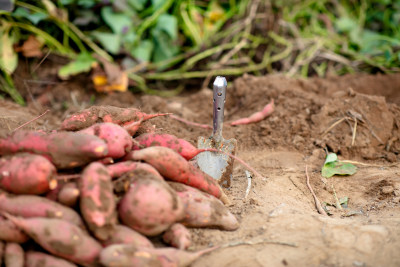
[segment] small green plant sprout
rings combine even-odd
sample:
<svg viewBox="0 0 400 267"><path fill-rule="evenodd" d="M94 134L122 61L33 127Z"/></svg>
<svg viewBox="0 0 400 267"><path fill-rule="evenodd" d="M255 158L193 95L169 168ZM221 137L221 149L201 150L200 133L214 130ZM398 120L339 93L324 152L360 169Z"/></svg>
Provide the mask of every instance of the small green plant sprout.
<svg viewBox="0 0 400 267"><path fill-rule="evenodd" d="M334 153L329 153L326 158L324 165L321 172L323 177L328 178L333 176L334 175L351 175L356 173L357 169L357 167L350 163L344 163L339 161L336 154Z"/></svg>

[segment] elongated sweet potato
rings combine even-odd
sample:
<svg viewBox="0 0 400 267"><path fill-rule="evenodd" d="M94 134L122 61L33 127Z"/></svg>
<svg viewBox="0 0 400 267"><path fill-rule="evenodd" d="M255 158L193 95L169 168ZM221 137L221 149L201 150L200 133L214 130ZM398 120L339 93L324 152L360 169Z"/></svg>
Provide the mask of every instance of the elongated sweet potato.
<svg viewBox="0 0 400 267"><path fill-rule="evenodd" d="M87 234L80 228L75 225L63 220L58 219L38 218L29 218L15 217L6 213L4 215L13 222L43 248L54 255L84 266L88 266L95 263L102 248L102 246L93 238Z"/></svg>
<svg viewBox="0 0 400 267"><path fill-rule="evenodd" d="M42 194L57 187L57 181L55 178L56 170L52 163L44 157L27 153L18 153L13 155L0 158L0 188L1 188L11 193L20 194Z"/></svg>
<svg viewBox="0 0 400 267"><path fill-rule="evenodd" d="M188 229L183 225L179 223L175 223L168 229L164 233L162 237L164 242L176 248L184 250L190 247L191 243L191 235Z"/></svg>
<svg viewBox="0 0 400 267"><path fill-rule="evenodd" d="M16 216L19 216L27 218L32 217L39 217L56 218L63 219L72 223L84 229L86 229L78 213L72 209L50 200L44 197L37 196L31 195L15 195L9 194L3 191L0 191L0 212L6 212Z"/></svg>
<svg viewBox="0 0 400 267"><path fill-rule="evenodd" d="M150 240L148 238L134 230L126 226L122 225L117 225L116 224L114 233L109 239L104 242L103 243L104 246L108 246L114 244L130 244L134 245L138 247L147 247L152 248L154 247Z"/></svg>
<svg viewBox="0 0 400 267"><path fill-rule="evenodd" d="M97 162L93 162L86 167L83 172L79 182L80 200L80 211L91 232L100 240L106 240L112 236L117 220L116 204L113 193L113 187L111 178L105 166Z"/></svg>
<svg viewBox="0 0 400 267"><path fill-rule="evenodd" d="M119 216L123 224L147 236L154 236L159 234L166 230L175 222L180 220L184 217L182 202L176 194L175 191L170 188L166 182L153 178L149 176L145 179L141 178L133 178L129 190L121 200L119 204Z"/></svg>
<svg viewBox="0 0 400 267"><path fill-rule="evenodd" d="M126 173L129 172L137 170L140 171L140 170L152 173L161 180L163 180L163 178L155 168L148 164L144 163L137 162L131 161L122 161L124 162L113 163L115 164L107 165L106 167L109 172L109 173L112 178L116 178L121 176Z"/></svg>
<svg viewBox="0 0 400 267"><path fill-rule="evenodd" d="M133 140L137 141L133 143L133 150L138 150L142 148L154 146L160 146L167 147L172 149L178 153L187 160L189 160L196 156L200 150L187 141L170 134L150 133L146 133L140 135Z"/></svg>
<svg viewBox="0 0 400 267"><path fill-rule="evenodd" d="M175 190L184 204L185 215L184 219L179 222L188 227L204 227L217 228L225 230L235 230L240 226L236 218L220 200L195 188L180 183L172 182L167 183Z"/></svg>
<svg viewBox="0 0 400 267"><path fill-rule="evenodd" d="M159 116L168 115L166 114L147 114L137 109L133 108L121 108L113 106L93 106L73 114L64 120L61 126L61 130L75 131L83 129L89 127L95 123L104 122L109 122L121 125L127 125L137 121L150 119Z"/></svg>
<svg viewBox="0 0 400 267"><path fill-rule="evenodd" d="M74 207L76 204L80 196L80 191L78 188L77 184L74 182L68 182L61 187L58 193L57 198L58 202L66 206L70 207Z"/></svg>
<svg viewBox="0 0 400 267"><path fill-rule="evenodd" d="M79 131L80 133L84 133L96 136L100 138L106 142L108 149L108 153L105 157L110 157L114 159L117 159L122 157L132 149L132 138L130 134L126 130L120 126L116 124L110 123L97 123L89 127Z"/></svg>
<svg viewBox="0 0 400 267"><path fill-rule="evenodd" d="M77 265L65 260L61 258L55 257L51 255L45 253L34 251L27 251L25 254L25 267L77 267Z"/></svg>
<svg viewBox="0 0 400 267"><path fill-rule="evenodd" d="M173 267L184 267L188 266L201 256L214 250L215 248L206 249L196 252L189 252L173 248L142 248L127 244L118 244L105 247L100 254L100 263L107 267L128 266L132 267L141 266L150 266Z"/></svg>
<svg viewBox="0 0 400 267"><path fill-rule="evenodd" d="M189 185L196 188L213 195L228 203L228 199L219 185L217 181L207 174L203 172L190 163L175 151L169 148L160 146L151 146L143 149L132 151L131 155L133 160L142 160L151 165L164 177L171 180Z"/></svg>
<svg viewBox="0 0 400 267"><path fill-rule="evenodd" d="M24 267L24 251L22 247L17 243L8 242L5 246L4 257L4 259L5 267Z"/></svg>
<svg viewBox="0 0 400 267"><path fill-rule="evenodd" d="M91 161L105 157L108 152L107 144L101 139L95 136L83 133L69 132L57 132L48 134L31 131L24 131L20 130L7 137L0 140L0 155L13 154L17 152L28 152L42 155L47 158L59 169L63 169L72 168L85 165Z"/></svg>
<svg viewBox="0 0 400 267"><path fill-rule="evenodd" d="M9 220L5 219L4 217L0 216L0 240L3 241L17 243L22 243L26 242L29 238L26 234L19 229L14 223Z"/></svg>

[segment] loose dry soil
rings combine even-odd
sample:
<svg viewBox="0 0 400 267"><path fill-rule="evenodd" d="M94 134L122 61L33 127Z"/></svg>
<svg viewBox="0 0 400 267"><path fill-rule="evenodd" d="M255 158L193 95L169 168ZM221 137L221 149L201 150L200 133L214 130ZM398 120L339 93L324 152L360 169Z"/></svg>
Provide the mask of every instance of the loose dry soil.
<svg viewBox="0 0 400 267"><path fill-rule="evenodd" d="M238 142L237 155L264 175L264 179L253 177L249 196L244 198L248 182L242 165L235 163L232 185L225 191L233 201L230 209L240 221L240 229L231 232L214 229L192 229L194 250L214 245L223 245L220 249L203 256L194 263L192 267L211 266L247 267L268 266L400 266L400 167L397 163L400 158L400 74L387 75L354 75L327 78L291 79L277 74L263 77L244 76L235 80L228 88L223 134L225 138L236 138ZM141 108L145 112L169 112L193 122L212 124L212 93L211 89L193 90L177 97L167 98L120 93L94 96L89 80L84 75L65 83L50 79L51 73L45 73L47 83L29 83L27 88L20 82L22 91L29 88L24 94L31 100L28 107L20 107L10 101L0 100L0 128L3 134L13 129L49 108L51 112L24 128L54 130L68 114L87 107L91 104ZM210 130L189 126L167 117L154 119L146 123L147 127L154 126L161 132L174 134L195 144L198 136L210 136ZM336 176L326 179L320 175L327 151L337 153L340 159L362 162L368 165L358 165L357 173L350 176ZM312 195L306 185L306 164L310 177L310 182L321 203L335 203L333 188L338 198L349 197L348 206L340 210L328 205L330 216L323 216L317 212ZM273 98L275 102L275 111L270 117L256 124L231 127L229 121L249 115L265 106ZM19 80L29 79L20 74ZM353 119L357 117L357 127Z"/></svg>

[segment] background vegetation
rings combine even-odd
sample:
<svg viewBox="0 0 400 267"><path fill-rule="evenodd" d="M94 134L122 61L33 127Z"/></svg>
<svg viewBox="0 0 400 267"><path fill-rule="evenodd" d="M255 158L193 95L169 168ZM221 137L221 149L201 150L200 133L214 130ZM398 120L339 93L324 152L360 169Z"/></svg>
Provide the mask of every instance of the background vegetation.
<svg viewBox="0 0 400 267"><path fill-rule="evenodd" d="M290 76L338 75L357 72L378 73L396 72L400 68L400 1L378 0L227 0L223 1L167 0L66 0L10 1L10 8L0 12L0 87L4 94L10 95L17 103L24 104L23 100L13 85L12 75L18 64L18 57L38 57L43 61L49 53L63 55L72 61L60 69L59 78L66 79L78 73L99 70L105 71L105 76L98 75L92 79L95 84L110 84L113 77L118 81L108 87L96 87L108 90L124 90L129 86L133 90L139 90L149 94L170 95L179 93L186 84L194 81L207 85L214 75L235 76L250 73L257 75L276 72L283 72ZM164 81L163 85L171 89L159 90L158 81Z"/></svg>

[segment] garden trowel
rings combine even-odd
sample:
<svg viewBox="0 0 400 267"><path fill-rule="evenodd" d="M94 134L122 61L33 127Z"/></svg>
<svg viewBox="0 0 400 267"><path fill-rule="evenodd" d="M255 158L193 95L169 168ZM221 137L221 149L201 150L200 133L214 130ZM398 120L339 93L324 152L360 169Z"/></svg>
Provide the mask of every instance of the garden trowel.
<svg viewBox="0 0 400 267"><path fill-rule="evenodd" d="M224 108L227 84L225 77L218 76L215 80L213 86L213 130L212 134L209 138L199 137L198 142L198 149L207 148L212 148L220 150L227 153L234 154L238 142L234 139L225 140L222 136L222 132L224 116ZM200 169L211 176L219 182L222 186L229 187L231 180L233 165L233 159L225 154L214 152L202 152L197 157L197 163Z"/></svg>

